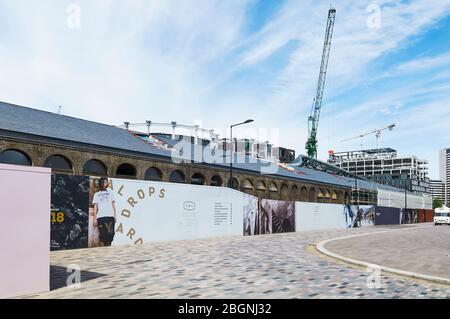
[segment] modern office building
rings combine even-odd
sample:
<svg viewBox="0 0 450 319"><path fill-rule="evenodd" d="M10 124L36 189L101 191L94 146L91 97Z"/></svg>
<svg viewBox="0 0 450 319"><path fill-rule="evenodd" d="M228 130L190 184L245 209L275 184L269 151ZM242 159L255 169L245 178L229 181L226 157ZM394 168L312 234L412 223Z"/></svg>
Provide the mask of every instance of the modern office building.
<svg viewBox="0 0 450 319"><path fill-rule="evenodd" d="M443 181L439 180L431 180L430 183L431 194L433 199L439 198L444 204L445 201L445 184Z"/></svg>
<svg viewBox="0 0 450 319"><path fill-rule="evenodd" d="M430 193L430 180L428 176L428 162L425 160L421 160L414 156L399 157L396 150L389 148L377 149L342 152L338 153L330 152L328 162L355 175L363 177L378 183L395 187L401 189L405 189L414 193Z"/></svg>
<svg viewBox="0 0 450 319"><path fill-rule="evenodd" d="M444 201L447 206L450 202L450 148L445 148L440 151L440 157L439 176L440 180L444 183Z"/></svg>

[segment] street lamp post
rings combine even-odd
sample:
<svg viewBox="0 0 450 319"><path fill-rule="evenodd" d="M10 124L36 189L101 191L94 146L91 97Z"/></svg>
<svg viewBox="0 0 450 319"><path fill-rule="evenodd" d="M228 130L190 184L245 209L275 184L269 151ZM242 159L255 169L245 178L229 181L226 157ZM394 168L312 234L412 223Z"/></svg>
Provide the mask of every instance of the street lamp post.
<svg viewBox="0 0 450 319"><path fill-rule="evenodd" d="M252 118L247 120L241 123L233 124L235 125L230 125L230 174L229 187L232 188L233 188L233 149L234 145L233 140L233 136L232 131L234 126L235 127L241 125L247 124L253 122Z"/></svg>

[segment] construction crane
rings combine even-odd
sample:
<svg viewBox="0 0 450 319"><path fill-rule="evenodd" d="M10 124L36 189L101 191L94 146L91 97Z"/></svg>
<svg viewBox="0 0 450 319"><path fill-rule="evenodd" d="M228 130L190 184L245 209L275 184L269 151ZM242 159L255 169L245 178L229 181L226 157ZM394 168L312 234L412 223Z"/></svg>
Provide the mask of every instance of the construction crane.
<svg viewBox="0 0 450 319"><path fill-rule="evenodd" d="M331 45L336 13L336 9L332 8L329 10L326 30L323 51L318 82L317 88L316 95L314 99L312 107L311 114L308 119L308 139L306 143L306 150L309 157L313 158L317 158L317 149L318 147L317 134L320 114L322 103L324 89Z"/></svg>
<svg viewBox="0 0 450 319"><path fill-rule="evenodd" d="M364 137L371 134L375 134L376 136L376 149L379 150L380 148L380 140L382 131L387 130L392 131L396 126L396 124L395 123L386 127L375 129L373 130L351 138L345 139L339 142L345 142L350 141L355 139Z"/></svg>

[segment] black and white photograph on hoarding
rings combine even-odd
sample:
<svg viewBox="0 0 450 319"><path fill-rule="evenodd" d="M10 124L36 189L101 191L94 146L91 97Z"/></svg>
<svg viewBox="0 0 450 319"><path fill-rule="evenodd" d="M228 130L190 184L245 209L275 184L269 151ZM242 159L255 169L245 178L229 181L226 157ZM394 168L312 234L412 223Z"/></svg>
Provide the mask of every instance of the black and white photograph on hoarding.
<svg viewBox="0 0 450 319"><path fill-rule="evenodd" d="M400 216L401 224L413 224L418 223L418 210L410 209L401 209L400 212Z"/></svg>
<svg viewBox="0 0 450 319"><path fill-rule="evenodd" d="M244 228L243 230L244 236L256 235L260 234L259 227L260 227L259 220L259 215L258 198L248 195L244 197L243 213L244 219L243 224Z"/></svg>
<svg viewBox="0 0 450 319"><path fill-rule="evenodd" d="M260 216L261 234L274 233L278 233L295 232L295 201L264 200L264 199L260 201Z"/></svg>
<svg viewBox="0 0 450 319"><path fill-rule="evenodd" d="M81 248L88 248L88 228L89 206L88 198L89 192L89 177L59 174L53 174L51 178L51 185L52 189L51 196L51 214L50 218L51 222L51 239L50 246L51 250L59 250Z"/></svg>

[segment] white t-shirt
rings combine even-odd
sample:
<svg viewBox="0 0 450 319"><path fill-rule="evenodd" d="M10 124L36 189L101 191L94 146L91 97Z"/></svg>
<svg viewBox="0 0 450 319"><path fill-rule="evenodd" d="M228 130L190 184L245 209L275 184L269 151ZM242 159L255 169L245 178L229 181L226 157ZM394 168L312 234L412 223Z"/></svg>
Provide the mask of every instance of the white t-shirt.
<svg viewBox="0 0 450 319"><path fill-rule="evenodd" d="M92 203L97 205L97 219L103 217L114 217L113 202L115 202L115 200L114 193L110 190L106 190L102 191L95 192Z"/></svg>

